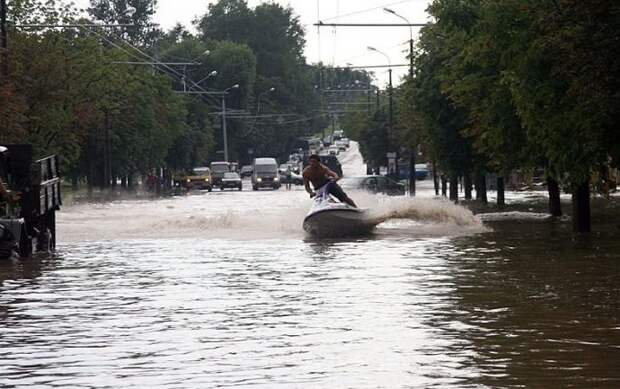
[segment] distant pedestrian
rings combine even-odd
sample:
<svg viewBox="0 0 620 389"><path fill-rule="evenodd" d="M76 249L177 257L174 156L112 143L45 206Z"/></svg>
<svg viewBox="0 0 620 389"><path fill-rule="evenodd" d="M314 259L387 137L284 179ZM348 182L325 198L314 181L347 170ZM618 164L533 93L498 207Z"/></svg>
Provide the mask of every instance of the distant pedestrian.
<svg viewBox="0 0 620 389"><path fill-rule="evenodd" d="M289 165L288 164L287 169L285 174L286 180L286 189L289 190L291 189L292 177L291 166Z"/></svg>
<svg viewBox="0 0 620 389"><path fill-rule="evenodd" d="M154 175L152 171L150 171L147 176L147 191L150 192L154 192L155 190L156 185L157 181L157 177Z"/></svg>

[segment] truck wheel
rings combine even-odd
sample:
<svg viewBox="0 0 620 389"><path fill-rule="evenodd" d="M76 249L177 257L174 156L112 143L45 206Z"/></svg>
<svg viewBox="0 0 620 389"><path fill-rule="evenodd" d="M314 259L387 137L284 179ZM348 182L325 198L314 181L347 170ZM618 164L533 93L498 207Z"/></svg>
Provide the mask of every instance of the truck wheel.
<svg viewBox="0 0 620 389"><path fill-rule="evenodd" d="M41 232L37 238L37 242L36 249L39 252L51 252L53 248L52 239L52 235L51 230L47 229L43 232Z"/></svg>
<svg viewBox="0 0 620 389"><path fill-rule="evenodd" d="M20 257L28 257L32 254L33 250L33 247L32 240L28 234L28 233L25 227L22 230L18 249Z"/></svg>

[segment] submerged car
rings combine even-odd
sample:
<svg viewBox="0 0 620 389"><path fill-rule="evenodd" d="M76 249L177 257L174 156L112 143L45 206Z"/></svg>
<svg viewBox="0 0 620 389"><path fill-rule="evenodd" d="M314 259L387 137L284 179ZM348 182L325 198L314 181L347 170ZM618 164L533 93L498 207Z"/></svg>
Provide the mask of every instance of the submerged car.
<svg viewBox="0 0 620 389"><path fill-rule="evenodd" d="M405 186L387 177L379 175L370 175L368 176L345 177L338 181L339 185L345 190L362 190L374 193L380 193L390 195L405 195Z"/></svg>
<svg viewBox="0 0 620 389"><path fill-rule="evenodd" d="M226 172L228 173L224 173L224 175L221 180L220 185L220 189L223 190L226 188L238 189L240 192L242 189L242 182L241 178L238 173L234 172Z"/></svg>

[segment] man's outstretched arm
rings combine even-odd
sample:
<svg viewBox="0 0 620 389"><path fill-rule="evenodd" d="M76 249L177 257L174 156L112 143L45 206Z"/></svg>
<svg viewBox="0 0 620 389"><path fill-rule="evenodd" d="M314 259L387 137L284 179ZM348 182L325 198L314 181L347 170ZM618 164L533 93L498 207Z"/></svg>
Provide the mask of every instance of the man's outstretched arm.
<svg viewBox="0 0 620 389"><path fill-rule="evenodd" d="M308 179L304 178L304 182L305 190L309 193L311 197L313 197L315 193L314 192L310 187L310 184Z"/></svg>

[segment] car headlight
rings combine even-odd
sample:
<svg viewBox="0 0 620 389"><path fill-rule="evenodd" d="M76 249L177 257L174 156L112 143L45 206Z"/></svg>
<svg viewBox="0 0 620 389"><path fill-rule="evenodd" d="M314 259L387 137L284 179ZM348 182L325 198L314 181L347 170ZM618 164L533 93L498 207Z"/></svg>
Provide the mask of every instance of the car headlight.
<svg viewBox="0 0 620 389"><path fill-rule="evenodd" d="M185 181L189 183L190 182L192 181L188 178L188 179Z"/></svg>
<svg viewBox="0 0 620 389"><path fill-rule="evenodd" d="M275 181L279 181L279 177L275 177L274 180Z"/></svg>
<svg viewBox="0 0 620 389"><path fill-rule="evenodd" d="M209 178L205 178L205 181L208 182L209 182Z"/></svg>
<svg viewBox="0 0 620 389"><path fill-rule="evenodd" d="M257 180L257 182L262 182L262 178L258 177Z"/></svg>

